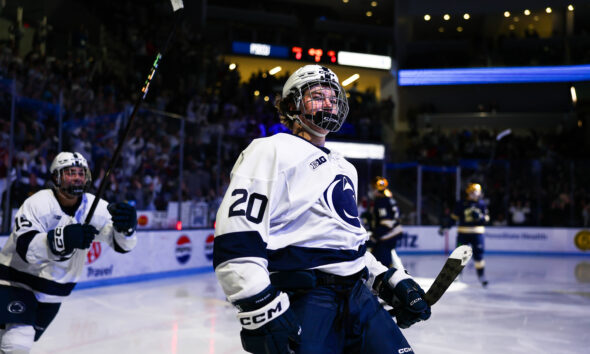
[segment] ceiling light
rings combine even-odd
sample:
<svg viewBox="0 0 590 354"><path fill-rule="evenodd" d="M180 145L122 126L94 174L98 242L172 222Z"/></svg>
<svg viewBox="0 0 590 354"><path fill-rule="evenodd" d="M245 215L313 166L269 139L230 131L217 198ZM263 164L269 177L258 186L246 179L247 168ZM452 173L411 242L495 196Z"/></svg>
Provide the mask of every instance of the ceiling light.
<svg viewBox="0 0 590 354"><path fill-rule="evenodd" d="M523 13L525 14L523 15L529 16L530 14L531 13L529 9L525 9Z"/></svg>
<svg viewBox="0 0 590 354"><path fill-rule="evenodd" d="M373 15L372 11L367 11L366 14L367 17L371 17Z"/></svg>
<svg viewBox="0 0 590 354"><path fill-rule="evenodd" d="M429 14L425 14L424 16L424 20L426 21L430 21L431 17Z"/></svg>
<svg viewBox="0 0 590 354"><path fill-rule="evenodd" d="M282 70L282 67L280 66L276 66L278 67L275 67L269 70L269 74L272 75L274 75Z"/></svg>
<svg viewBox="0 0 590 354"><path fill-rule="evenodd" d="M345 87L352 83L353 82L359 79L360 75L357 73L356 73L351 76L343 81L342 82L343 87Z"/></svg>
<svg viewBox="0 0 590 354"><path fill-rule="evenodd" d="M504 17L508 18L509 16L510 18L510 14L511 15L509 11L505 11L504 13Z"/></svg>
<svg viewBox="0 0 590 354"><path fill-rule="evenodd" d="M371 4L372 7L377 7L378 4L377 1L372 1Z"/></svg>
<svg viewBox="0 0 590 354"><path fill-rule="evenodd" d="M571 5L567 5L569 6L567 7L569 11L574 11L574 6L570 4Z"/></svg>
<svg viewBox="0 0 590 354"><path fill-rule="evenodd" d="M450 15L449 14L445 14L443 17L444 20L446 21L450 20Z"/></svg>
<svg viewBox="0 0 590 354"><path fill-rule="evenodd" d="M470 19L470 15L467 13L466 12L463 16L463 17L465 20L469 20Z"/></svg>
<svg viewBox="0 0 590 354"><path fill-rule="evenodd" d="M545 9L546 13L550 14L548 13L552 13L552 11L551 7L548 7Z"/></svg>

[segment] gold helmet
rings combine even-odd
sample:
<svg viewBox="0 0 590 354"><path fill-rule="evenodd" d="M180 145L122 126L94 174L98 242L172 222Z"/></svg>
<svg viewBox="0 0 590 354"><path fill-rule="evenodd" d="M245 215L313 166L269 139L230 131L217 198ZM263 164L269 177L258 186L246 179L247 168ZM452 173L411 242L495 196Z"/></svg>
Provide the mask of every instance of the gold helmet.
<svg viewBox="0 0 590 354"><path fill-rule="evenodd" d="M482 188L480 184L476 183L469 183L465 191L467 195L470 199L477 200L481 197L482 193Z"/></svg>
<svg viewBox="0 0 590 354"><path fill-rule="evenodd" d="M386 190L388 186L388 180L385 178L380 176L376 176L374 179L372 184L373 188L381 192Z"/></svg>

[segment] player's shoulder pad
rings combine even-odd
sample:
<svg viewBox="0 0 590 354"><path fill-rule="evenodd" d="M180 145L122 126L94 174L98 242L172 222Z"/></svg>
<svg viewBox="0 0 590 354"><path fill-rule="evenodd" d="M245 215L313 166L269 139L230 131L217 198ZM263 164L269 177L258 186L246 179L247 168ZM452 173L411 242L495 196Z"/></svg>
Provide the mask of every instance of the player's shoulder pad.
<svg viewBox="0 0 590 354"><path fill-rule="evenodd" d="M51 213L52 209L59 208L58 202L52 190L50 189L44 189L37 192L28 198L24 201L21 207L25 212L29 213L33 213L38 216L45 215Z"/></svg>
<svg viewBox="0 0 590 354"><path fill-rule="evenodd" d="M254 139L246 149L242 153L241 157L235 167L233 173L249 176L253 178L268 179L275 179L278 173L298 164L312 154L317 154L320 150L312 144L299 137L284 133L281 133L268 137Z"/></svg>

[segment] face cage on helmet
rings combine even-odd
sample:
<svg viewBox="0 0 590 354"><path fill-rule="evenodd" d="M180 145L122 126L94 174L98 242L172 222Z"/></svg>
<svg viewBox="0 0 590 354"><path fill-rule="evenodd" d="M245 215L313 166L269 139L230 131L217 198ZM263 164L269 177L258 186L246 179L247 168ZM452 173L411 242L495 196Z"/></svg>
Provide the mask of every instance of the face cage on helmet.
<svg viewBox="0 0 590 354"><path fill-rule="evenodd" d="M90 172L89 168L81 166L75 165L63 167L56 172L56 181L57 179L56 187L65 192L73 196L80 196L89 189L92 181ZM62 172L66 169L72 167L83 167L85 172L85 180L84 184L80 186L72 185L65 187L62 186Z"/></svg>
<svg viewBox="0 0 590 354"><path fill-rule="evenodd" d="M331 132L335 132L339 130L344 122L348 114L349 108L345 92L343 88L336 82L328 80L316 80L305 84L300 88L295 98L295 103L301 110L301 114L307 119L320 128L327 130ZM333 106L336 105L336 114L332 113L333 108L328 111L323 111L321 110L314 113L305 110L304 93L308 92L316 86L320 86L331 89L334 95L330 100ZM321 99L310 99L324 101L325 97ZM321 102L322 108L325 102Z"/></svg>

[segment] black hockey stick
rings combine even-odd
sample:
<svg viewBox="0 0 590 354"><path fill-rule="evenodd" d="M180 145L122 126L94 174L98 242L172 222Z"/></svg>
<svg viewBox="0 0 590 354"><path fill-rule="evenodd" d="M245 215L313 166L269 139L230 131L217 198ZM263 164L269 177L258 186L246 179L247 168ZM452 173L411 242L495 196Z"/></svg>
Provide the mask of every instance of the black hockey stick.
<svg viewBox="0 0 590 354"><path fill-rule="evenodd" d="M431 306L435 304L439 300L463 269L472 256L472 250L470 246L466 245L461 245L455 249L447 259L443 267L426 293L425 298L426 302Z"/></svg>
<svg viewBox="0 0 590 354"><path fill-rule="evenodd" d="M105 190L108 178L112 170L118 161L123 146L130 131L136 114L140 105L145 99L149 90L149 86L155 74L163 55L172 39L176 30L180 15L181 11L184 7L182 0L171 0L172 7L175 14L176 19L174 20L173 27L161 51L159 51L149 73L141 90L141 92L136 101L133 110L125 128L123 135L120 139L110 162L108 169L102 179L95 197L84 222L84 224L89 224L91 220L100 199Z"/></svg>
<svg viewBox="0 0 590 354"><path fill-rule="evenodd" d="M443 267L426 293L425 298L426 302L431 306L435 304L443 295L463 269L472 256L472 250L470 246L466 245L461 245L455 249L447 259ZM399 300L396 299L396 303L393 304L393 308L387 311L394 317L396 317L399 310Z"/></svg>

